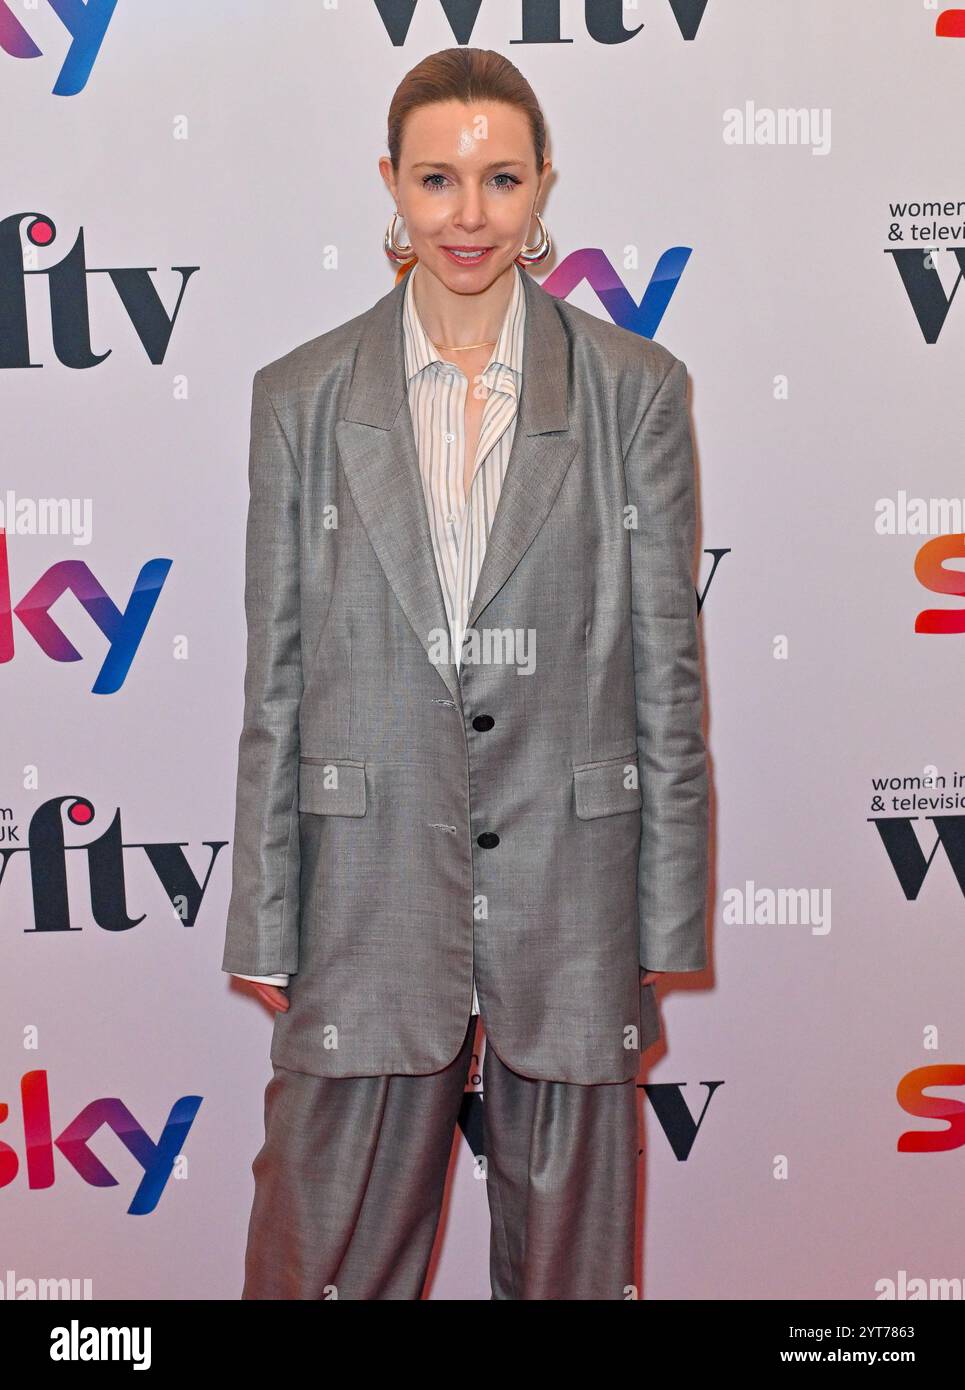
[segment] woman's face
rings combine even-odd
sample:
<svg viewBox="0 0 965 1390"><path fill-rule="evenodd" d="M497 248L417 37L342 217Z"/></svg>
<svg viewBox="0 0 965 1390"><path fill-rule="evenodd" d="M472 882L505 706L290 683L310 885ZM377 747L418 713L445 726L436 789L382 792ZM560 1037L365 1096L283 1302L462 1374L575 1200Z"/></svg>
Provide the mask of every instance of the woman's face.
<svg viewBox="0 0 965 1390"><path fill-rule="evenodd" d="M473 294L484 290L513 263L524 243L535 234L532 214L551 164L546 160L538 178L529 122L521 110L502 103L463 104L455 101L420 107L405 122L397 181L393 181L391 162L384 156L379 166L404 221L405 234L421 264L455 293ZM485 254L461 260L453 249L477 248Z"/></svg>

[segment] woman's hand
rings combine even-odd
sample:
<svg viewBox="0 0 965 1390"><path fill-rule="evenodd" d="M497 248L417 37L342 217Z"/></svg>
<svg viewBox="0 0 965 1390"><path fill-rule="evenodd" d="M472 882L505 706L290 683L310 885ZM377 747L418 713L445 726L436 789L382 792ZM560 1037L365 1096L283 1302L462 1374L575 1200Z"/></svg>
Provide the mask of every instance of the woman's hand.
<svg viewBox="0 0 965 1390"><path fill-rule="evenodd" d="M285 989L281 987L257 982L249 982L255 990L272 1009L283 1012L288 1010L290 1003Z"/></svg>
<svg viewBox="0 0 965 1390"><path fill-rule="evenodd" d="M640 985L644 985L654 983L660 975L667 972L657 971L646 971L641 967Z"/></svg>

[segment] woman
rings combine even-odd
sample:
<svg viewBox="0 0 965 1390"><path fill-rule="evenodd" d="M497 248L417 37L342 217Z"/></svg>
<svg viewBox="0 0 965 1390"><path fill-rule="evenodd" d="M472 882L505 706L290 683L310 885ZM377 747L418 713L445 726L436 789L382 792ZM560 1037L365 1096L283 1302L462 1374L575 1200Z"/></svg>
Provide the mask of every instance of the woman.
<svg viewBox="0 0 965 1390"><path fill-rule="evenodd" d="M635 1086L640 1052L660 1035L652 984L659 974L705 967L707 777L692 561L696 519L685 366L666 349L550 296L521 267L544 258L550 243L537 209L549 174L543 118L531 87L501 54L457 47L428 57L407 75L393 97L382 174L410 240L400 245L393 215L385 250L411 268L372 308L257 371L253 384L246 592L248 650L225 970L250 978L276 1013L242 1298L419 1299L423 1288L479 1011L485 1023L484 1117L493 1299L622 1299L635 1296L633 1257L638 1140Z"/></svg>

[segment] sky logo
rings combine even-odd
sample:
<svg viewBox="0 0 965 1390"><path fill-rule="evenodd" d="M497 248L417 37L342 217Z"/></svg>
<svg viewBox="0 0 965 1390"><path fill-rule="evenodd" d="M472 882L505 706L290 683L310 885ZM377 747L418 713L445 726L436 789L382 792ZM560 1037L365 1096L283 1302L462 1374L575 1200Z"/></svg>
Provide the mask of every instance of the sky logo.
<svg viewBox="0 0 965 1390"><path fill-rule="evenodd" d="M89 1185L99 1187L118 1186L118 1181L89 1147L89 1142L104 1125L111 1129L144 1171L126 1214L146 1215L155 1209L203 1099L199 1096L183 1096L175 1102L156 1144L119 1098L101 1098L88 1103L57 1136L53 1138L46 1070L31 1070L21 1077L21 1097L26 1175L29 1189L51 1188L55 1180L55 1151L59 1153ZM15 1150L0 1139L0 1188L9 1185L19 1173L20 1161ZM0 1125L8 1119L9 1105L0 1101Z"/></svg>
<svg viewBox="0 0 965 1390"><path fill-rule="evenodd" d="M70 35L70 46L52 91L55 96L74 96L84 89L101 46L116 5L115 0L46 0L50 7ZM5 0L0 0L0 48L13 58L34 59L44 55L21 21L11 10Z"/></svg>
<svg viewBox="0 0 965 1390"><path fill-rule="evenodd" d="M573 252L539 283L548 292L563 300L585 281L594 290L613 322L619 326L647 338L654 337L692 251L690 247L671 247L660 256L641 301L637 303L604 251L599 248L584 248ZM401 267L396 275L396 284L408 273L407 267Z"/></svg>
<svg viewBox="0 0 965 1390"><path fill-rule="evenodd" d="M584 281L595 291L613 322L619 326L647 338L654 337L691 254L691 247L671 247L660 256L640 303L636 302L605 253L600 248L584 248L570 253L541 283L543 288L557 297L565 298Z"/></svg>
<svg viewBox="0 0 965 1390"><path fill-rule="evenodd" d="M915 1068L901 1078L896 1093L899 1105L908 1115L944 1122L945 1129L908 1129L899 1136L897 1150L904 1153L933 1153L953 1150L965 1146L965 1104L961 1100L927 1094L928 1089L934 1087L950 1088L965 1085L965 1066L954 1064L936 1064Z"/></svg>
<svg viewBox="0 0 965 1390"><path fill-rule="evenodd" d="M142 565L125 609L122 613L85 562L77 559L56 562L39 578L15 606L12 601L7 557L6 530L0 527L0 665L14 659L14 614L49 658L58 661L79 661L84 659L52 617L50 609L65 592L71 592L110 644L91 691L96 694L116 693L123 685L173 561L158 557Z"/></svg>

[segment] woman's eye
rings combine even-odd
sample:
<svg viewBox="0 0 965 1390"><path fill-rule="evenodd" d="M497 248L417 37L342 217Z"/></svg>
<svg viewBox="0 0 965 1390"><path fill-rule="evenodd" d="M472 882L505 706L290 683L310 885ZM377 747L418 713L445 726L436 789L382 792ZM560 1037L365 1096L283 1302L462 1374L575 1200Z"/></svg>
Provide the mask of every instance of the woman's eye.
<svg viewBox="0 0 965 1390"><path fill-rule="evenodd" d="M519 184L520 180L507 172L495 175L493 181L498 189L509 189ZM445 187L445 176L437 173L424 177L421 182L424 188L437 190ZM495 182L498 180L508 180L508 182ZM436 183L435 180L442 180Z"/></svg>

